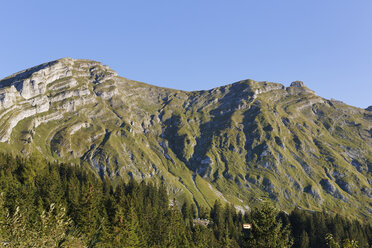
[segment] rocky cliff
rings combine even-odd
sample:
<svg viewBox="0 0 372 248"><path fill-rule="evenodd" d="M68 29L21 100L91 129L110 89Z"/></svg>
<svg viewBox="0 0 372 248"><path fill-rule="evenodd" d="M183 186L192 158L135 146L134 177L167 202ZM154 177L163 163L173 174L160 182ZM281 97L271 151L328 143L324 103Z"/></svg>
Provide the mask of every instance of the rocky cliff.
<svg viewBox="0 0 372 248"><path fill-rule="evenodd" d="M188 92L157 87L119 77L116 72L98 62L64 58L14 74L0 81L0 150L25 155L40 154L50 160L65 162L82 163L96 171L97 175L115 180L119 177L127 179L131 178L167 184L171 194L180 199L191 198L199 205L211 205L215 199L232 202L241 210L245 210L265 198L269 198L278 203L281 208L289 210L296 206L311 210L326 210L366 217L372 215L372 113L334 100L323 99L307 88L303 82L297 81L286 87L281 84L246 80L205 91Z"/></svg>

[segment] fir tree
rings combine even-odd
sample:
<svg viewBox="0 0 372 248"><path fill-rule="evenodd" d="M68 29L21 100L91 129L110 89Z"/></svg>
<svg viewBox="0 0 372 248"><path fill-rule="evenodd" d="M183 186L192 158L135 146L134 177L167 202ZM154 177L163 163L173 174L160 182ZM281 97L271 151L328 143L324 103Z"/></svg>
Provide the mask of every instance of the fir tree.
<svg viewBox="0 0 372 248"><path fill-rule="evenodd" d="M300 237L299 242L299 247L302 248L308 248L310 243L309 242L309 238L307 232L304 230L303 230Z"/></svg>
<svg viewBox="0 0 372 248"><path fill-rule="evenodd" d="M128 216L125 222L124 236L123 245L122 247L129 248L140 248L144 246L142 235L140 230L138 218L133 205L132 204L128 212Z"/></svg>
<svg viewBox="0 0 372 248"><path fill-rule="evenodd" d="M290 232L288 226L282 227L281 221L276 219L278 212L276 209L267 203L264 203L261 208L257 208L254 212L253 210L251 217L252 227L247 243L247 247L263 248L286 247L290 247L293 243L290 237Z"/></svg>

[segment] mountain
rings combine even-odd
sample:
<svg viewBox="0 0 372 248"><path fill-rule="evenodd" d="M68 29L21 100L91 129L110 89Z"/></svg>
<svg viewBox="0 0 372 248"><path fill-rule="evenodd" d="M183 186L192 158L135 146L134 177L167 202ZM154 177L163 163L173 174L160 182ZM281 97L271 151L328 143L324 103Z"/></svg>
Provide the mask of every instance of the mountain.
<svg viewBox="0 0 372 248"><path fill-rule="evenodd" d="M301 81L294 82L288 87L275 83L245 80L209 90L191 92L157 87L121 77L107 66L95 61L63 58L16 73L0 81L0 151L20 155L40 155L51 161L70 163L81 163L92 168L102 178L109 178L113 180L133 178L150 182L166 184L171 194L181 201L186 198L192 199L198 206L211 206L216 199L233 203L241 210L246 210L268 197L286 211L298 206L304 209L319 211L326 210L350 216L372 217L372 112L347 105L339 101L325 99L318 96Z"/></svg>

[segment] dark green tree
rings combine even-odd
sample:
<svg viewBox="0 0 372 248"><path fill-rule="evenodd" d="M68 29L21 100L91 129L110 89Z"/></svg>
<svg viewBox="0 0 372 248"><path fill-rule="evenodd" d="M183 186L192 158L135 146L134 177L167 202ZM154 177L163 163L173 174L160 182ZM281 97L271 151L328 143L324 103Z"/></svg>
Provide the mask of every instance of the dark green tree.
<svg viewBox="0 0 372 248"><path fill-rule="evenodd" d="M168 220L168 232L167 239L165 243L165 247L189 247L189 241L190 237L188 235L186 230L186 226L182 218L182 213L178 210L175 199L172 201L171 208L169 209Z"/></svg>
<svg viewBox="0 0 372 248"><path fill-rule="evenodd" d="M290 230L288 226L283 227L281 221L277 220L278 210L268 203L264 203L260 208L257 208L252 212L251 217L252 228L247 242L247 247L263 248L286 247L292 247L293 242L290 236Z"/></svg>
<svg viewBox="0 0 372 248"><path fill-rule="evenodd" d="M304 230L303 229L301 236L300 234L299 243L299 247L302 248L308 248L310 244L309 237L306 231Z"/></svg>
<svg viewBox="0 0 372 248"><path fill-rule="evenodd" d="M220 241L222 240L225 229L224 210L222 205L220 201L216 200L210 212L210 217L212 221L212 225L211 225L214 232L215 237Z"/></svg>

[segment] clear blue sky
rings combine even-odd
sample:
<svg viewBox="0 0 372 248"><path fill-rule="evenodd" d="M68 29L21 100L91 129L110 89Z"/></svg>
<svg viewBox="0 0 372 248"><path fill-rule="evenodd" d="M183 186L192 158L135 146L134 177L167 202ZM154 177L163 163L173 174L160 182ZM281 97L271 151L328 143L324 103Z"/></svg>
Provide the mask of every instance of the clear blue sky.
<svg viewBox="0 0 372 248"><path fill-rule="evenodd" d="M256 80L278 82L288 86L292 80L300 80L323 97L341 100L348 104L364 108L372 104L372 0L313 0L309 1L291 0L227 0L223 1L215 0L176 0L84 1L57 1L43 0L23 1L13 0L0 2L0 78L29 67L62 57L83 58L97 60L111 67L124 77L166 87L187 90L208 89L248 78Z"/></svg>

